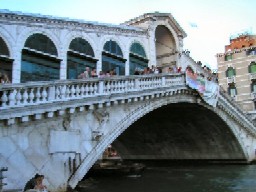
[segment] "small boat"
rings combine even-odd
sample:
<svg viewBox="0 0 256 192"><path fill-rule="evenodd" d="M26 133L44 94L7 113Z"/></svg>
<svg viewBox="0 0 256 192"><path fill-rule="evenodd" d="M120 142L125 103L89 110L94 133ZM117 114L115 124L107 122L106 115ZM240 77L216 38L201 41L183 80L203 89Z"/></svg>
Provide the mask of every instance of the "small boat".
<svg viewBox="0 0 256 192"><path fill-rule="evenodd" d="M99 176L108 175L136 175L141 174L144 169L145 169L145 165L141 163L126 163L119 160L111 160L107 159L109 160L102 160L94 165L89 172L90 175L95 175Z"/></svg>

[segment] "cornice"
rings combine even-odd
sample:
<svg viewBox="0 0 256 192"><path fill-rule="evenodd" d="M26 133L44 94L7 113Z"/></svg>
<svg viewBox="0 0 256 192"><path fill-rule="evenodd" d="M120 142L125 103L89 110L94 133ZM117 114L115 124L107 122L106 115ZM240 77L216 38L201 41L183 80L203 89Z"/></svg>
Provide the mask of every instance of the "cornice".
<svg viewBox="0 0 256 192"><path fill-rule="evenodd" d="M136 17L128 21L124 22L125 25L132 25L142 23L146 21L151 21L164 20L168 19L168 23L173 27L178 36L182 36L180 37L185 38L187 35L180 25L179 24L172 15L171 13L163 13L155 12L153 13L146 13L138 17Z"/></svg>
<svg viewBox="0 0 256 192"><path fill-rule="evenodd" d="M61 17L48 16L44 15L36 14L27 14L19 12L13 12L6 10L0 10L0 23L5 23L19 25L34 26L38 27L39 26L44 26L48 28L72 29L79 30L87 31L91 31L95 32L100 31L107 32L107 33L111 32L116 33L114 32L129 34L133 34L146 35L147 33L146 31L140 28L133 27L125 25L118 25L102 23L86 21L84 20L73 19Z"/></svg>

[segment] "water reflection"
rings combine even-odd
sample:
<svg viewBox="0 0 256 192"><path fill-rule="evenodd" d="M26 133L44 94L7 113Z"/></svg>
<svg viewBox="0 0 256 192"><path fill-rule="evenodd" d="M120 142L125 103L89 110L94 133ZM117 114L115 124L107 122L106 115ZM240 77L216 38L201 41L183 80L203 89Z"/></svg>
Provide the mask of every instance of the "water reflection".
<svg viewBox="0 0 256 192"><path fill-rule="evenodd" d="M256 192L256 165L206 165L202 166L198 165L194 166L178 166L162 167L149 167L140 175L114 175L105 177L101 176L87 178L87 182L81 182L78 190L81 192L143 192Z"/></svg>

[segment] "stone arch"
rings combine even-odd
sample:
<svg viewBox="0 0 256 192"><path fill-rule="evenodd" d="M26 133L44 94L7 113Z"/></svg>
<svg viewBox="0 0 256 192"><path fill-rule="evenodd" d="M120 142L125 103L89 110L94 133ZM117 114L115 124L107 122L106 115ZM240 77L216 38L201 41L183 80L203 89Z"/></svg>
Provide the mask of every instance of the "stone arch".
<svg viewBox="0 0 256 192"><path fill-rule="evenodd" d="M131 125L136 121L145 115L156 109L169 104L182 102L186 101L188 103L199 103L199 105L203 105L198 100L197 96L192 95L190 92L186 92L178 93L175 92L175 94L179 94L179 98L176 97L172 99L165 99L163 96L163 99L157 100L153 102L148 101L143 103L142 105L138 105L137 109L134 110L128 114L116 124L116 125L107 136L103 136L99 143L95 146L87 156L87 158L83 160L76 172L70 177L69 182L70 186L74 188L96 161L103 152L108 145L110 144L120 135ZM203 104L204 107L206 107L214 113L218 115L225 123L226 116L221 116L221 108L213 108ZM243 150L244 156L247 156L245 148L235 133L235 130L231 130L239 143L239 144ZM230 122L229 127L233 125ZM97 156L95 153L97 150Z"/></svg>
<svg viewBox="0 0 256 192"><path fill-rule="evenodd" d="M0 38L1 36L6 45L9 51L9 57L13 58L14 56L14 49L13 51L14 44L14 40L11 35L7 30L2 27L0 27Z"/></svg>
<svg viewBox="0 0 256 192"><path fill-rule="evenodd" d="M153 32L154 39L156 39L155 35L157 27L159 26L163 26L169 30L173 37L175 42L176 50L179 50L180 49L179 40L179 39L176 32L175 31L169 24L163 21L159 22L159 20L153 27L152 25L152 30L154 33Z"/></svg>
<svg viewBox="0 0 256 192"><path fill-rule="evenodd" d="M24 47L30 48L35 50L38 51L42 52L56 56L58 56L57 50L55 45L51 40L50 38L43 34L39 33L32 34L34 35L29 36L24 45ZM47 45L43 47L37 44L39 43L34 43L34 40L37 39L35 40L40 40L40 44L42 42L47 42ZM32 39L34 38L35 38L36 39ZM46 46L49 45L51 46Z"/></svg>
<svg viewBox="0 0 256 192"><path fill-rule="evenodd" d="M134 40L130 43L129 48L129 73L130 75L138 73L139 71L143 71L145 67L148 67L148 64L149 60L146 51L145 47L141 42L137 40ZM132 50L134 47L135 49L137 45L137 49L138 48L143 50L139 50L137 51L141 51L141 53L134 53Z"/></svg>
<svg viewBox="0 0 256 192"><path fill-rule="evenodd" d="M124 43L118 38L114 36L104 36L100 41L100 43L98 47L99 47L99 52L100 50L101 54L104 49L104 46L106 42L111 41L115 41L120 47L124 57L125 55L126 48L125 43Z"/></svg>
<svg viewBox="0 0 256 192"><path fill-rule="evenodd" d="M20 50L20 53L22 49L23 49L28 38L34 34L42 34L49 38L52 41L56 48L57 52L57 57L59 57L61 52L60 46L61 48L61 43L58 37L49 30L43 29L37 29L37 28L35 29L23 30L19 36L18 37L18 42L17 47L18 49L16 50Z"/></svg>
<svg viewBox="0 0 256 192"><path fill-rule="evenodd" d="M82 34L79 34L75 32L70 32L72 33L67 34L67 36L65 36L65 43L63 45L63 52L66 53L67 53L67 52L69 48L69 46L73 39L77 38L81 38L88 42L91 46L93 50L93 51L96 58L96 54L97 46L94 40L89 35L81 33Z"/></svg>
<svg viewBox="0 0 256 192"><path fill-rule="evenodd" d="M6 74L10 81L11 80L12 80L13 62L13 58L12 60L11 54L13 57L12 50L10 44L11 44L10 42L11 36L10 38L8 34L1 33L3 32L1 30L0 37L0 73L5 74ZM6 38L6 35L8 35L8 38Z"/></svg>
<svg viewBox="0 0 256 192"><path fill-rule="evenodd" d="M126 58L125 60L125 55L126 55L124 51L120 45L119 42L115 41L115 39L110 38L109 40L105 41L105 42L102 48L102 71L104 73L107 75L115 74L120 75L125 75L125 64L127 60ZM110 46L111 50L108 50L108 46ZM113 49L112 50L112 46L113 44L115 48Z"/></svg>
<svg viewBox="0 0 256 192"><path fill-rule="evenodd" d="M87 74L88 72L88 78L90 75L90 71L97 68L96 67L97 60L95 57L95 52L92 47L90 43L88 41L81 37L74 37L69 44L67 54L67 79L69 79L84 78L83 75L86 68L88 69Z"/></svg>
<svg viewBox="0 0 256 192"><path fill-rule="evenodd" d="M145 57L148 58L148 55L147 50L142 42L138 40L134 40L130 42L129 45L129 52L130 50L133 45L133 44L138 43L143 49L145 53Z"/></svg>
<svg viewBox="0 0 256 192"><path fill-rule="evenodd" d="M56 45L52 40L47 34L33 31L27 38L24 42L23 46L21 49L21 73L20 80L21 82L34 81L45 81L56 80L60 79L60 66L61 60L57 57L59 57L59 51Z"/></svg>

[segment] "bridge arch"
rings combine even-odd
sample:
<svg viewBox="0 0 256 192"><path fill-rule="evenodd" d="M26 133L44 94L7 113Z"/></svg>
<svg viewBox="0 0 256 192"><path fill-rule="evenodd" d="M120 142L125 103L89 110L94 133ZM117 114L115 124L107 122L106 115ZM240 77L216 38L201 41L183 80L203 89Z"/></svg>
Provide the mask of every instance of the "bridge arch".
<svg viewBox="0 0 256 192"><path fill-rule="evenodd" d="M160 108L164 106L168 106L169 104L186 103L194 104L198 106L202 106L204 108L211 111L211 114L216 114L221 120L225 124L226 115L222 115L221 108L216 109L212 107L207 107L207 105L201 105L201 99L191 90L184 90L180 91L172 91L160 94L154 97L161 97L161 99L152 99L148 101L146 100L137 105L127 114L120 120L116 123L114 127L108 131L108 134L102 136L97 145L88 153L86 158L82 162L74 174L70 177L69 181L70 187L75 187L80 180L81 180L91 167L96 161L107 147L112 143L128 128L138 120L151 112ZM243 142L240 142L238 136L235 132L236 132L237 127L236 127L228 132L232 132L232 137L235 136L236 140L236 145L239 149L242 154L240 157L246 159L247 155ZM234 122L229 124L229 126L235 126Z"/></svg>

